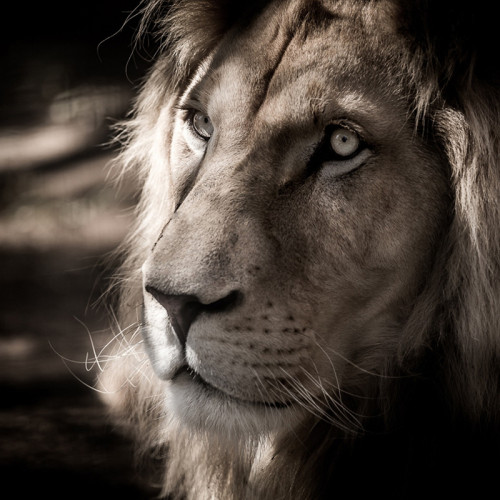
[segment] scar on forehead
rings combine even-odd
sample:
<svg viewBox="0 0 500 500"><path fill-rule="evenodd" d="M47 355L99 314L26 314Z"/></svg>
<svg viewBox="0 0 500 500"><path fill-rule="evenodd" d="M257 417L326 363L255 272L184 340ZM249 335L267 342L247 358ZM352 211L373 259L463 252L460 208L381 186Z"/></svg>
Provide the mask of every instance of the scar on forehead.
<svg viewBox="0 0 500 500"><path fill-rule="evenodd" d="M301 7L300 11L296 13L288 18L288 24L284 23L279 31L275 36L276 41L281 33L281 43L269 67L262 76L263 88L259 102L256 108L256 113L261 108L267 97L272 82L282 63L286 53L292 42L296 38L305 40L310 32L316 32L321 29L330 25L334 20L339 18L338 14L334 13L329 10L320 2L313 2Z"/></svg>

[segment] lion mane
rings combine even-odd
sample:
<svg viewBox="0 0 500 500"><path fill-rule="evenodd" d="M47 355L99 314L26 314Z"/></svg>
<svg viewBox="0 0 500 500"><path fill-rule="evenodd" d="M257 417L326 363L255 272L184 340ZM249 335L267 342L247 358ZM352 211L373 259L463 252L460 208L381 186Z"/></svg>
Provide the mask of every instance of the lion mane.
<svg viewBox="0 0 500 500"><path fill-rule="evenodd" d="M500 463L500 110L498 44L488 7L477 1L472 13L459 2L376 0L277 0L250 2L244 8L229 0L150 0L142 5L140 37L152 32L158 47L154 64L142 86L132 114L117 135L124 148L117 161L128 175L134 175L141 194L137 209L137 224L124 246L125 261L119 279L121 288L117 317L116 348L99 380L100 389L114 419L136 440L138 452L152 472L159 473L162 494L172 498L207 499L296 499L342 498L377 493L389 498L420 498L431 491L445 495L495 490ZM288 429L242 431L215 432L211 423L188 426L165 409L162 381L153 372L141 339L143 292L141 266L163 234L165 219L179 208L168 171L172 129L158 130L158 123L176 112L180 97L225 38L248 28L262 13L289 7L296 10L288 29L292 34L304 22L322 19L321 24L351 17L382 34L388 18L394 28L386 47L391 73L401 84L403 98L419 144L429 144L443 166L444 189L440 190L444 215L438 222L430 267L422 271L421 284L394 337L380 341L375 355L366 347L363 356L367 366L342 397L342 404L356 419L343 425L312 409ZM363 33L338 31L348 42ZM324 9L336 11L327 20L320 16ZM166 134L164 142L158 140L158 133ZM352 395L355 386L362 397Z"/></svg>

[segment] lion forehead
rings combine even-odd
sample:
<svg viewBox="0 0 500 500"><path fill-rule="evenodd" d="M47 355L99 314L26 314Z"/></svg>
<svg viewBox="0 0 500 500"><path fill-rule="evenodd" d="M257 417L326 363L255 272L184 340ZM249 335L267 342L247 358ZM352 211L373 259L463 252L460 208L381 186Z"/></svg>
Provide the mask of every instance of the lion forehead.
<svg viewBox="0 0 500 500"><path fill-rule="evenodd" d="M291 13L275 12L268 14L246 30L229 35L200 66L193 80L184 93L183 100L193 99L203 104L214 122L226 121L227 129L233 130L254 120L262 120L266 126L285 128L289 125L309 127L314 123L324 126L330 119L348 113L370 120L372 116L385 117L388 111L394 112L395 102L381 95L392 91L393 97L400 91L404 78L391 62L392 52L399 38L391 31L382 36L372 22L363 24L352 12L332 15L332 21L323 25L298 20ZM399 111L403 120L405 111L401 107ZM313 31L308 33L306 27L313 25ZM285 23L286 14L292 19ZM294 21L298 26L289 28ZM386 19L386 25L392 24ZM360 40L360 28L363 34Z"/></svg>

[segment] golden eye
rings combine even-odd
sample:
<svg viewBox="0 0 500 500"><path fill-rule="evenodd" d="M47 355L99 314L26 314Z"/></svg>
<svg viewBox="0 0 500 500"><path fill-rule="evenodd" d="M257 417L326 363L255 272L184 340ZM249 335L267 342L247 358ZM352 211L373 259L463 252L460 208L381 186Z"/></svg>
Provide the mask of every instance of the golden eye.
<svg viewBox="0 0 500 500"><path fill-rule="evenodd" d="M330 144L332 149L338 156L343 157L349 157L353 155L359 149L360 145L360 140L357 134L347 128L339 127L335 128L331 135L330 140Z"/></svg>
<svg viewBox="0 0 500 500"><path fill-rule="evenodd" d="M208 141L212 135L214 130L213 125L209 117L205 114L200 111L196 111L193 115L191 121L193 129L196 133L201 138L206 141Z"/></svg>

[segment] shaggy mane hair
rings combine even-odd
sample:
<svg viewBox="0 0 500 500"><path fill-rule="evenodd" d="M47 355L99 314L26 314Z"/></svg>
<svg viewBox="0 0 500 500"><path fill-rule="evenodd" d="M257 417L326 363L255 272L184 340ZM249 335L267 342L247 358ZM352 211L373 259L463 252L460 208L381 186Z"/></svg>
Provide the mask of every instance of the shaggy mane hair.
<svg viewBox="0 0 500 500"><path fill-rule="evenodd" d="M344 433L313 416L293 437L274 444L274 456L267 456L265 439L255 442L221 443L209 435L194 436L156 416L159 407L148 372L138 371L130 356L119 356L119 366L104 373L102 384L109 393L104 396L115 417L138 438L143 455L155 453L163 472L163 494L192 498L302 498L334 498L334 494L382 493L387 498L420 498L432 490L447 495L485 491L498 481L500 441L500 77L498 29L493 26L493 13L479 0L467 9L460 2L427 0L393 1L399 27L408 45L400 70L415 90L413 105L419 132L436 142L449 169L450 211L447 226L442 228L442 242L430 277L402 334L399 352L369 390L366 415L381 415L364 421L364 432ZM121 325L138 324L137 308L141 301L140 268L148 239L142 236L159 229L151 208L171 210L169 192L159 192L160 179L151 173L151 149L159 111L191 78L195 70L231 27L249 22L269 1L248 2L243 9L230 0L148 0L142 7L141 37L152 34L158 46L155 63L142 87L131 118L123 126L118 137L124 147L117 161L136 177L142 195L137 210L137 224L125 246L126 257L118 316ZM377 4L378 0L339 0L344 3ZM254 477L258 477L258 490L248 490Z"/></svg>

